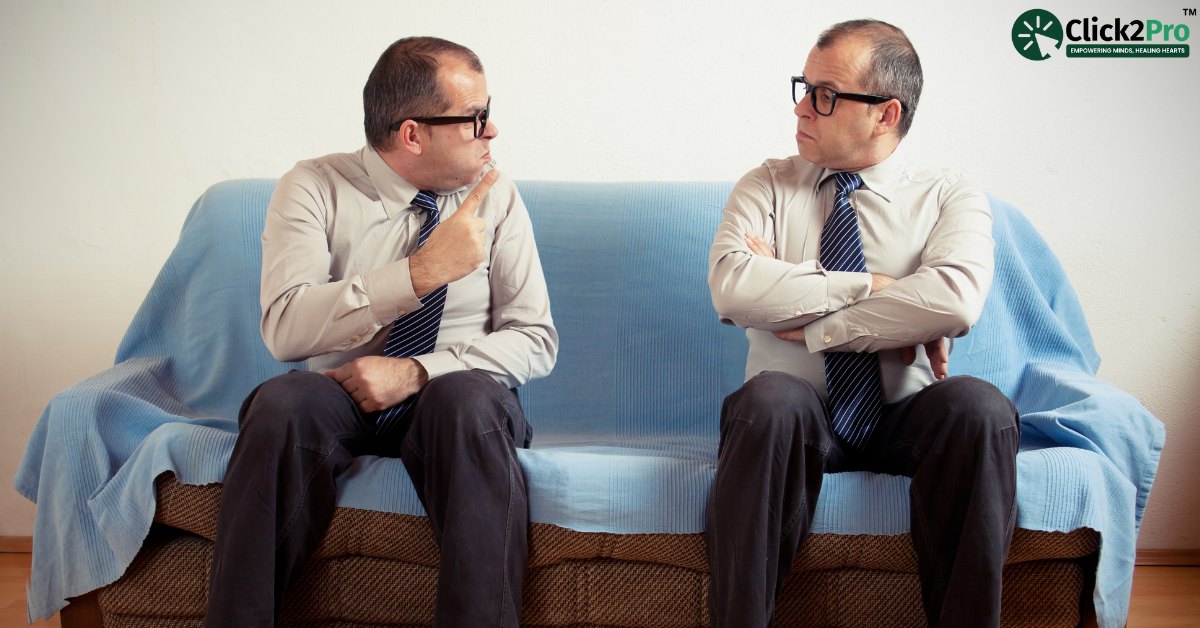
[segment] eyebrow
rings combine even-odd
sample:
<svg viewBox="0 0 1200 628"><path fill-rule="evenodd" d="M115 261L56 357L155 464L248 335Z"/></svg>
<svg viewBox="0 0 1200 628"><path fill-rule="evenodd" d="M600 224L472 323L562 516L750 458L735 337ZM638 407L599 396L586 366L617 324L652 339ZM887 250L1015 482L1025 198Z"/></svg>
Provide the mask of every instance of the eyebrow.
<svg viewBox="0 0 1200 628"><path fill-rule="evenodd" d="M835 91L839 92L846 91L835 83L826 81L824 82L811 82L812 85L817 86L827 87ZM808 81L808 77L802 73L801 77Z"/></svg>
<svg viewBox="0 0 1200 628"><path fill-rule="evenodd" d="M487 101L485 100L482 105L474 105L466 107L462 110L467 112L460 115L471 116L476 115L480 112L487 107Z"/></svg>

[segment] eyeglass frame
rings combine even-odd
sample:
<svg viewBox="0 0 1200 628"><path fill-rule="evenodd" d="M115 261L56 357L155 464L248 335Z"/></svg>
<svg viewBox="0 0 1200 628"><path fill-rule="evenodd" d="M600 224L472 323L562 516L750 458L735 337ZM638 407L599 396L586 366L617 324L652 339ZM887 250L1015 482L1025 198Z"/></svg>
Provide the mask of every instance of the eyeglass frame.
<svg viewBox="0 0 1200 628"><path fill-rule="evenodd" d="M404 122L411 120L420 123L430 125L445 125L472 122L474 138L478 139L485 133L490 116L490 107L491 97L489 96L486 106L473 116L449 116L415 117L405 118L389 126L392 132L399 131Z"/></svg>
<svg viewBox="0 0 1200 628"><path fill-rule="evenodd" d="M806 86L805 93L809 98L814 111L823 116L830 116L834 112L839 98L871 104L880 104L896 99L900 104L902 113L907 110L906 104L897 97L867 94L838 92L829 87L820 85L814 85L806 80L803 76L793 76L791 79L793 100L794 104L800 104L795 90L797 83L802 83ZM817 106L815 92L816 88L821 88L829 91L832 95L829 113L822 113Z"/></svg>

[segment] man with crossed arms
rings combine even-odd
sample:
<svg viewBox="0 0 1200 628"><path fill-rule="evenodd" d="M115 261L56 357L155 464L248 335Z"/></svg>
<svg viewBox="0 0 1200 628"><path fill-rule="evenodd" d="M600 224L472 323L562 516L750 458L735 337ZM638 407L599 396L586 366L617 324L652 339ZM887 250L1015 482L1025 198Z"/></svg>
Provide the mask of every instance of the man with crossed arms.
<svg viewBox="0 0 1200 628"><path fill-rule="evenodd" d="M263 234L262 334L268 348L281 362L307 359L309 370L275 377L258 387L243 403L238 439L224 479L205 626L269 627L278 623L283 597L317 547L330 522L336 503L336 477L360 454L400 457L428 515L441 552L434 626L517 628L527 559L528 501L515 447L528 447L531 436L514 388L551 372L559 344L528 214L512 180L493 169L489 141L497 136L482 65L471 50L440 38L403 38L384 51L364 87L366 148L300 162L279 180L271 200Z"/></svg>
<svg viewBox="0 0 1200 628"><path fill-rule="evenodd" d="M802 76L792 78L799 156L767 162L741 179L731 194L711 250L709 280L714 305L722 321L746 328L750 344L745 385L725 399L721 414L719 459L708 510L709 607L714 628L757 628L771 625L777 600L811 524L824 473L864 470L910 477L911 536L918 556L923 605L930 626L999 626L1002 574L1016 515L1016 457L1020 434L1016 407L992 384L967 376L946 378L947 354L941 338L965 335L980 316L993 274L990 208L984 193L953 171L914 164L899 147L916 111L923 80L918 56L901 30L882 22L856 19L825 30L809 54Z"/></svg>

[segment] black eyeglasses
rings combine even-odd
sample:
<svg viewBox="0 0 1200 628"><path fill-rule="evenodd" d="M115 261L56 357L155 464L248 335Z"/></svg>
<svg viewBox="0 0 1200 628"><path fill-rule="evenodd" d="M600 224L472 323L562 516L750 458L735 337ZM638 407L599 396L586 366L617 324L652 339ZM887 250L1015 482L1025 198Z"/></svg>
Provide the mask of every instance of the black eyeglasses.
<svg viewBox="0 0 1200 628"><path fill-rule="evenodd" d="M873 104L880 104L894 99L899 101L899 99L889 96L885 96L851 93L841 93L827 87L813 85L807 82L803 76L791 77L793 102L798 105L804 94L809 95L814 110L821 115L828 116L832 114L836 103L839 98ZM906 110L904 103L900 101L902 111Z"/></svg>
<svg viewBox="0 0 1200 628"><path fill-rule="evenodd" d="M443 125L465 123L473 123L474 138L479 138L485 133L490 114L490 95L487 102L483 109L473 116L445 116L404 118L389 127L393 132L399 130L405 121L409 120L430 125Z"/></svg>

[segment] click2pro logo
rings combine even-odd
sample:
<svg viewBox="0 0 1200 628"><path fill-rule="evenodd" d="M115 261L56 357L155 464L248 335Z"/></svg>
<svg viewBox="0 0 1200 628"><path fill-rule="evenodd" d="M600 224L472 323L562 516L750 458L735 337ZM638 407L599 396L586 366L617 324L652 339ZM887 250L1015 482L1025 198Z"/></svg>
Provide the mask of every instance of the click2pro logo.
<svg viewBox="0 0 1200 628"><path fill-rule="evenodd" d="M1189 57L1189 46L1183 43L1190 38L1191 25L1187 23L1173 23L1161 20L1123 19L1119 17L1102 21L1097 15L1064 21L1045 9L1032 9L1019 15L1012 26L1012 42L1018 53L1030 60L1039 61L1049 59L1063 51L1068 58L1136 57ZM1196 10L1184 8L1184 17L1196 17Z"/></svg>
<svg viewBox="0 0 1200 628"><path fill-rule="evenodd" d="M1063 25L1054 14L1042 9L1032 9L1020 15L1014 23L1012 30L1012 38L1014 46L1021 55L1032 60L1042 60L1050 58L1062 45L1064 37Z"/></svg>

